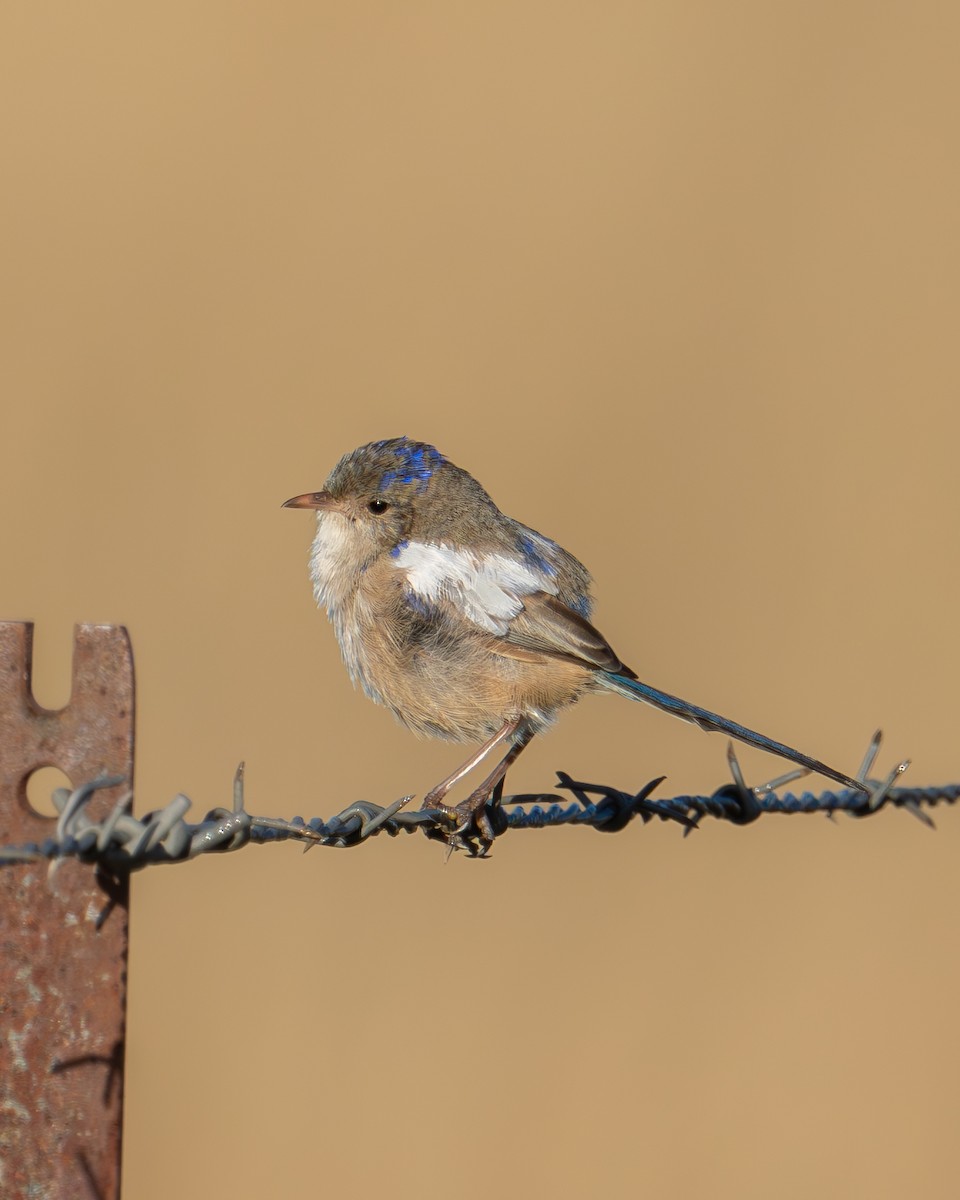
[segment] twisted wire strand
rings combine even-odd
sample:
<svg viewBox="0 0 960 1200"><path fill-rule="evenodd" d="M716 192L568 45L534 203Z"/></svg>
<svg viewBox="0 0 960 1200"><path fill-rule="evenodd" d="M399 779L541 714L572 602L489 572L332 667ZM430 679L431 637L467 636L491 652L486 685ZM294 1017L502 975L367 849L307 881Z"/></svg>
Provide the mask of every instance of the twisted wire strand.
<svg viewBox="0 0 960 1200"><path fill-rule="evenodd" d="M107 817L98 822L89 818L86 806L97 791L121 786L125 781L120 776L102 776L71 791L57 788L52 797L59 816L54 834L39 843L0 847L0 867L72 858L94 865L104 876L116 878L147 866L186 861L204 854L234 851L246 845L298 840L308 849L315 844L344 848L359 845L381 832L394 836L419 830L451 845L449 815L433 810L408 810L409 795L385 807L364 801L354 803L328 820L260 817L247 813L244 803L244 764L239 765L234 781L232 807L212 809L198 824L185 820L192 803L181 793L161 809L138 818L131 814L132 792L125 790ZM541 829L566 825L587 826L603 832L620 832L637 817L644 825L655 819L680 825L686 837L706 817L744 826L768 814L846 813L856 819L871 816L888 806L906 809L932 828L927 809L960 800L960 783L918 788L893 786L908 764L900 763L881 781L868 779L880 745L880 733L874 736L857 777L869 791L782 792L778 790L804 773L796 770L755 788L747 786L731 746L727 758L734 780L707 796L683 795L663 800L652 796L665 777L655 778L635 793L558 774L557 790L572 794L572 803L552 793L497 796L487 809L488 822L498 836L508 829ZM488 847L476 833L458 831L455 845L473 855L483 855Z"/></svg>

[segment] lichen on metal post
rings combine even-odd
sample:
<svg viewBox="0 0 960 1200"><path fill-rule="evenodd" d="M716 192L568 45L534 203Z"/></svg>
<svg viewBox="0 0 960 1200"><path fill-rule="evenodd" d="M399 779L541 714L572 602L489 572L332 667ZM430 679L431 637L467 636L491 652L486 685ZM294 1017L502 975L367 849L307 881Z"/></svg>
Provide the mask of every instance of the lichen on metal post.
<svg viewBox="0 0 960 1200"><path fill-rule="evenodd" d="M119 1196L128 908L128 878L107 880L79 862L71 861L0 873L0 1193L5 1197L92 1197L114 1200ZM42 842L55 831L56 818L39 816L28 803L25 783L38 767L57 766L78 786L106 772L126 777L132 787L134 744L134 671L129 638L124 627L85 624L76 626L70 703L59 711L43 709L34 699L31 686L33 623L0 622L0 842ZM115 803L116 793L97 793L89 804L105 813ZM98 918L108 904L114 905L108 919L99 925Z"/></svg>

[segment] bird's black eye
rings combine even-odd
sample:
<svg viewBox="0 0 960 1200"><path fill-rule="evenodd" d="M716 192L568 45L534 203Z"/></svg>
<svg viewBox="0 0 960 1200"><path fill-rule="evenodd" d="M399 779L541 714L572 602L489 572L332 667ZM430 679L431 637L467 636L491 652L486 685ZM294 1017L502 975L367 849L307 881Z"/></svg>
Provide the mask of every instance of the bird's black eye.
<svg viewBox="0 0 960 1200"><path fill-rule="evenodd" d="M370 501L367 506L369 511L375 515L379 515L385 512L390 508L390 504L385 500L377 498Z"/></svg>

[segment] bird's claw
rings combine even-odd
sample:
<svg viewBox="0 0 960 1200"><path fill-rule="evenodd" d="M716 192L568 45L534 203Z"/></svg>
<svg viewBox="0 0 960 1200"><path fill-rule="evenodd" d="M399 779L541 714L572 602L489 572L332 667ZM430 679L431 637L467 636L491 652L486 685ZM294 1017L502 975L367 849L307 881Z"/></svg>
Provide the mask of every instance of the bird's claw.
<svg viewBox="0 0 960 1200"><path fill-rule="evenodd" d="M500 805L499 787L491 794L490 790L478 790L454 807L435 801L432 807L439 817L434 827L426 831L428 836L444 842L448 848L448 856L458 850L465 851L469 857L486 858L494 841L507 827L506 817Z"/></svg>

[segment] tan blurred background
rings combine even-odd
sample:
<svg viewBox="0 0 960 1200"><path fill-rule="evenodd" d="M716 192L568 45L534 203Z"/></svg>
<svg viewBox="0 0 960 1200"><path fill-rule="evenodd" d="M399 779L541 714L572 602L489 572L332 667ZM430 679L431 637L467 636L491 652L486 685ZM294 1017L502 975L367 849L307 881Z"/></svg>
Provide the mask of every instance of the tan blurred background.
<svg viewBox="0 0 960 1200"><path fill-rule="evenodd" d="M234 764L244 757L253 812L327 816L351 801L423 792L459 760L460 748L417 741L351 689L305 574L311 518L279 509L284 498L318 486L344 450L400 432L431 441L480 478L505 510L564 542L595 572L598 623L641 677L853 770L876 723L887 731L882 769L909 753L916 785L960 778L956 698L958 304L960 300L957 13L940 4L196 3L6 5L0 18L3 438L0 617L36 619L39 699L64 703L74 620L127 623L139 675L138 807L146 811L185 790L199 813L227 800ZM378 1196L944 1197L957 1195L960 812L940 810L937 834L893 811L868 822L770 818L748 829L636 827L614 838L578 830L504 838L487 864L452 859L421 838L381 840L354 854L276 847L141 875L134 882L124 1194L131 1198ZM633 705L595 698L524 755L508 790L550 788L555 767L629 787L666 772L665 796L724 783L724 740ZM778 772L775 760L743 751L753 781Z"/></svg>

